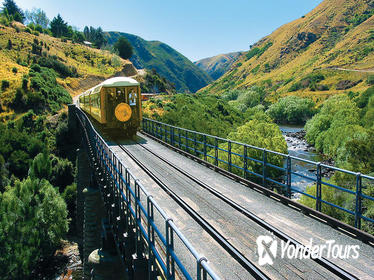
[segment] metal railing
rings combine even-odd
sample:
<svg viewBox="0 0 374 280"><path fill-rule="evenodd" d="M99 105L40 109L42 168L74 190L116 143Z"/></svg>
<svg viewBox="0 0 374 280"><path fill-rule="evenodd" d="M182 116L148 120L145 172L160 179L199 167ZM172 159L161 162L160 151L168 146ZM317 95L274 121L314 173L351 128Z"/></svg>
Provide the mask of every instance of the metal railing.
<svg viewBox="0 0 374 280"><path fill-rule="evenodd" d="M124 262L128 263L132 256L131 246L138 259L147 259L148 271L148 279L155 279L155 270L165 279L220 279L209 266L207 259L198 253L171 219L158 204L141 183L122 162L96 131L87 117L80 109L75 108L77 118L84 132L87 146L91 152L90 158L101 180L100 189L109 217L109 224L111 224L116 244ZM183 262L176 249L179 249L190 253L193 259L187 264Z"/></svg>
<svg viewBox="0 0 374 280"><path fill-rule="evenodd" d="M290 198L292 193L297 193L315 200L315 210L322 212L322 206L326 205L347 213L351 215L354 219L354 226L359 229L361 228L361 219L370 223L374 223L373 219L363 215L363 201L366 200L374 201L374 197L369 195L368 186L374 184L374 177L354 172L323 164L254 146L194 131L170 125L143 117L142 126L143 131L173 146L192 154L209 163L227 170L248 180L249 179L266 187L276 187L278 191ZM353 202L355 207L348 208L344 205L337 205L323 196L323 188L331 188L351 196ZM291 180L296 177L302 178L311 184L315 184L315 194L311 194L298 188ZM344 177L345 184L339 186L333 183L323 176L323 171L327 170L342 174L340 175ZM305 164L309 164L315 167L315 175L314 177L303 174L292 168L294 163Z"/></svg>

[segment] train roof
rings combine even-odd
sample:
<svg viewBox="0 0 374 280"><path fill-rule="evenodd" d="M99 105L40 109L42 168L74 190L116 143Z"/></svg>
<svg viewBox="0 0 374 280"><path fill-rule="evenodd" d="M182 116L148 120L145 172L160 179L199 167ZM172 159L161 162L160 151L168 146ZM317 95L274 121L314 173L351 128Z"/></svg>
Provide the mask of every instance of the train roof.
<svg viewBox="0 0 374 280"><path fill-rule="evenodd" d="M115 77L106 80L98 85L88 90L82 94L80 95L83 96L84 96L91 93L96 93L100 91L102 89L100 88L117 87L136 86L140 85L139 82L134 79L127 77Z"/></svg>
<svg viewBox="0 0 374 280"><path fill-rule="evenodd" d="M134 79L127 77L115 77L106 80L99 85L99 86L106 87L116 87L131 86L135 86L139 85L139 82L138 82Z"/></svg>

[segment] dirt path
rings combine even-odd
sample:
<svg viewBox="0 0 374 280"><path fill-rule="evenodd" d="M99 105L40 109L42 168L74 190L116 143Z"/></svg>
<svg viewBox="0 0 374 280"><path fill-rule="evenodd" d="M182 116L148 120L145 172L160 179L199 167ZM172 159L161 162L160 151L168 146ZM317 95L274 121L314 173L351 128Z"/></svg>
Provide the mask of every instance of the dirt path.
<svg viewBox="0 0 374 280"><path fill-rule="evenodd" d="M331 67L333 68L328 67L325 69L336 70L342 71L353 72L370 73L374 73L374 69L367 69L363 70L357 69L348 69L337 67Z"/></svg>

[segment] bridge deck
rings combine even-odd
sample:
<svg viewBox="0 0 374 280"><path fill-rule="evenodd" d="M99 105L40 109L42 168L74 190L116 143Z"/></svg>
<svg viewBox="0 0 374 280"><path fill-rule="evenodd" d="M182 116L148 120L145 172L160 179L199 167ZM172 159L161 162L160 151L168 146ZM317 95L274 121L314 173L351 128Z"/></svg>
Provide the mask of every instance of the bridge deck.
<svg viewBox="0 0 374 280"><path fill-rule="evenodd" d="M238 203L264 220L303 244L308 245L310 238L313 238L313 244L323 244L328 240L335 240L338 245L360 245L359 259L329 259L334 263L360 279L374 279L374 251L373 247L344 234L317 220L312 218L259 193L169 149L155 141L143 135L139 135L138 140L158 154L167 159L175 165L182 168ZM258 266L258 261L256 239L259 235L268 235L267 231L189 179L158 159L140 146L130 141L122 142L140 161L144 163L191 206L222 234L248 258L273 279L336 279L336 276L312 260L286 259L275 258L273 265ZM208 258L213 269L224 279L249 279L253 278L234 260L180 207L142 170L115 144L111 144L113 150L130 169L143 183L165 211L172 217L177 225L198 251ZM182 258L188 264L188 257ZM281 253L278 245L277 256Z"/></svg>

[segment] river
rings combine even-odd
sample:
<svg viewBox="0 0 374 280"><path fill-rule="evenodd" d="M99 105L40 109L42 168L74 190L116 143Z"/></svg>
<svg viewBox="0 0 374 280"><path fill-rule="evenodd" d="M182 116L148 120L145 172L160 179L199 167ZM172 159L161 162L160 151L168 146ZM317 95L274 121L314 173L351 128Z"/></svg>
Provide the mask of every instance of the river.
<svg viewBox="0 0 374 280"><path fill-rule="evenodd" d="M300 139L294 134L303 130L303 126L279 125L287 143L289 155L308 160L317 162L322 160L322 157L304 140ZM308 163L293 160L291 161L292 171L310 177L315 178L315 173L312 171L316 169L316 167ZM308 185L312 184L312 182L306 179L302 178L298 176L292 175L291 179L292 187L304 191ZM300 197L297 194L296 197Z"/></svg>

